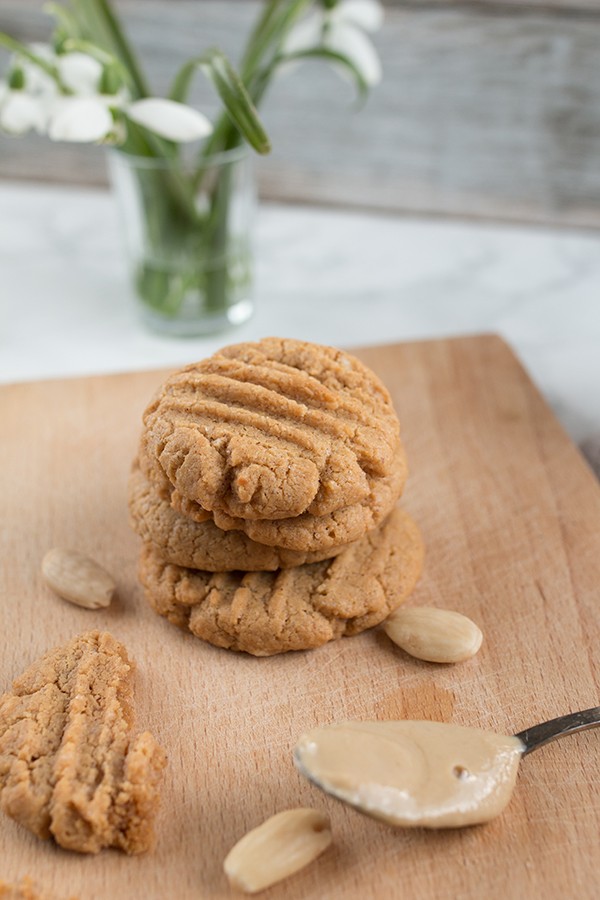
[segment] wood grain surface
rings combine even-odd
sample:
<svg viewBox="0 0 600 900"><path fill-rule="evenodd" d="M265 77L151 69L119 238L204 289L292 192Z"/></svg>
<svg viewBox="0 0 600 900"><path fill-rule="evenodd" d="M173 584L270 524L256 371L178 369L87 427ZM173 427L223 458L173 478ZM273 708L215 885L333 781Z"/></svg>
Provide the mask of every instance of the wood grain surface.
<svg viewBox="0 0 600 900"><path fill-rule="evenodd" d="M125 643L138 663L137 688L138 725L150 728L167 749L170 758L155 852L133 859L112 851L87 859L37 839L5 817L0 819L0 877L13 882L27 873L60 898L74 893L82 900L229 898L221 861L237 838L275 812L303 804L329 811L336 845L304 872L264 894L265 898L504 898L597 897L600 782L597 777L600 733L592 731L554 743L524 760L513 799L502 817L486 825L457 831L391 830L325 797L297 774L290 753L298 734L316 724L351 718L425 718L481 726L509 734L541 720L599 703L600 487L508 348L494 336L370 348L357 354L375 369L390 388L400 416L412 471L404 502L421 526L427 545L426 572L410 602L461 610L481 625L486 639L475 659L449 668L407 658L378 630L315 650L262 660L218 650L180 631L148 610L136 580L137 539L128 528L125 485L144 406L165 374L156 372L7 386L0 390L1 456L0 686L4 687L42 652L89 628L106 628ZM53 545L73 546L95 557L117 577L119 598L109 612L80 610L56 598L40 583L40 557Z"/></svg>
<svg viewBox="0 0 600 900"><path fill-rule="evenodd" d="M600 167L598 149L600 126L600 3L596 0L410 0L401 0L387 10L384 28L373 37L383 63L384 77L360 110L354 102L352 89L321 63L306 64L276 80L262 106L274 151L256 164L263 198L400 211L599 227L600 223ZM220 46L236 61L260 6L257 0L116 0L116 5L148 71L153 90L165 93L181 63L212 45ZM106 183L105 148L53 142L33 134L17 140L0 135L0 177L99 184ZM26 40L48 40L50 23L39 0L0 0L0 29ZM194 82L192 101L205 110L215 109L215 90L200 76ZM7 54L0 54L0 73L4 68Z"/></svg>

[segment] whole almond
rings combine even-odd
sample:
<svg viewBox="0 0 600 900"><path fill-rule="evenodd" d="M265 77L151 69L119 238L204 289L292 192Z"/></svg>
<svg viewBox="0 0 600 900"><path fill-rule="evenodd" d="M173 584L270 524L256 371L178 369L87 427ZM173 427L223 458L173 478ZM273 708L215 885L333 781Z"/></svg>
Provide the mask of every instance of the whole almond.
<svg viewBox="0 0 600 900"><path fill-rule="evenodd" d="M383 626L386 633L398 646L414 657L428 661L442 663L454 663L463 661L475 655L480 648L483 638L482 632L472 620L458 612L428 607L399 608L386 620Z"/></svg>
<svg viewBox="0 0 600 900"><path fill-rule="evenodd" d="M276 814L241 838L228 854L224 862L224 870L232 887L247 893L256 893L297 872L318 857L332 842L329 817L315 809L297 808Z"/></svg>
<svg viewBox="0 0 600 900"><path fill-rule="evenodd" d="M116 586L114 580L98 563L76 551L60 548L54 548L47 552L42 561L42 573L45 583L62 598L81 607L95 609L108 607L113 597Z"/></svg>

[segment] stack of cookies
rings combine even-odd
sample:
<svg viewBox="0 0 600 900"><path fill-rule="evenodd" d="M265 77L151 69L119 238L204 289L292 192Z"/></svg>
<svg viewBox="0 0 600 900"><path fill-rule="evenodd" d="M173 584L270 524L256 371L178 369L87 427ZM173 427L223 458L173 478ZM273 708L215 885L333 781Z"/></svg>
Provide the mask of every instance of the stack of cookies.
<svg viewBox="0 0 600 900"><path fill-rule="evenodd" d="M357 359L337 349L289 339L273 338L225 347L213 356L178 372L167 379L144 413L139 454L132 471L129 502L133 527L144 541L138 573L150 605L169 620L217 646L261 656L316 647L339 636L355 634L382 621L408 596L421 572L423 549L419 531L408 515L397 506L408 472L390 395L374 374Z"/></svg>

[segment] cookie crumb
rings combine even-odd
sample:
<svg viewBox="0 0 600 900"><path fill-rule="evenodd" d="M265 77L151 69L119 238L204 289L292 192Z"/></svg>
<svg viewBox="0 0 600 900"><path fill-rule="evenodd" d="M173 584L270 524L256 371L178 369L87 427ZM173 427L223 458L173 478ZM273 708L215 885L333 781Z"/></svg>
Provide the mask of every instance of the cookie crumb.
<svg viewBox="0 0 600 900"><path fill-rule="evenodd" d="M0 880L0 900L60 900L56 897L45 892L41 892L29 876L25 876L18 884L11 884ZM77 896L71 896L67 900L78 900Z"/></svg>

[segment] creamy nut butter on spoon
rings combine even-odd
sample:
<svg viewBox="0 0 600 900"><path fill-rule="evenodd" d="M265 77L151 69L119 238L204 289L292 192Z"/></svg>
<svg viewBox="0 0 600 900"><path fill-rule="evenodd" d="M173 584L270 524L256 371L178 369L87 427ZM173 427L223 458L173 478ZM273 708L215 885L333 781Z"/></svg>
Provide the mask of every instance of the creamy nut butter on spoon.
<svg viewBox="0 0 600 900"><path fill-rule="evenodd" d="M301 737L294 750L294 761L301 772L323 790L363 812L390 825L435 828L459 827L485 822L500 814L509 802L515 784L519 763L523 755L557 737L598 725L600 721L600 707L546 722L513 736L502 735L489 731L430 721L385 721L347 722L314 729Z"/></svg>

